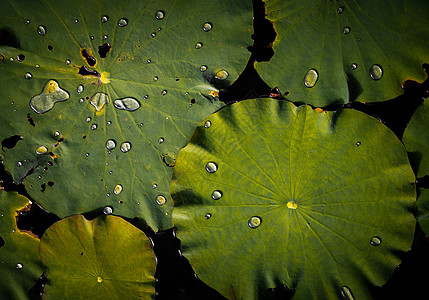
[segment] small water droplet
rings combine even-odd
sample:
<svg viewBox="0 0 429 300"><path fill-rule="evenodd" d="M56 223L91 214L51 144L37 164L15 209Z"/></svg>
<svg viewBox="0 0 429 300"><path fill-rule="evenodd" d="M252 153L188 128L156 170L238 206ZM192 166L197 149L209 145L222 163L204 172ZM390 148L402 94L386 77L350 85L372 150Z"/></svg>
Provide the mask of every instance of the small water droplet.
<svg viewBox="0 0 429 300"><path fill-rule="evenodd" d="M160 20L164 18L165 16L165 12L161 10L160 10L156 12L155 17L156 19Z"/></svg>
<svg viewBox="0 0 429 300"><path fill-rule="evenodd" d="M111 175L113 174L113 171L109 171L108 174Z"/></svg>
<svg viewBox="0 0 429 300"><path fill-rule="evenodd" d="M221 70L219 71L215 74L215 78L219 80L225 80L229 75L229 73L225 70Z"/></svg>
<svg viewBox="0 0 429 300"><path fill-rule="evenodd" d="M41 179L43 177L40 175L39 174L38 179Z"/></svg>
<svg viewBox="0 0 429 300"><path fill-rule="evenodd" d="M79 101L79 103L83 103L84 102L84 98L80 98Z"/></svg>
<svg viewBox="0 0 429 300"><path fill-rule="evenodd" d="M41 146L39 147L35 150L36 154L40 155L44 154L48 152L48 150L45 146Z"/></svg>
<svg viewBox="0 0 429 300"><path fill-rule="evenodd" d="M23 267L24 266L20 263L17 263L16 265L16 269L22 269Z"/></svg>
<svg viewBox="0 0 429 300"><path fill-rule="evenodd" d="M205 216L206 219L210 219L211 217L211 213L207 213Z"/></svg>
<svg viewBox="0 0 429 300"><path fill-rule="evenodd" d="M107 207L104 207L103 212L105 215L109 215L113 213L113 208L109 206L105 206Z"/></svg>
<svg viewBox="0 0 429 300"><path fill-rule="evenodd" d="M110 193L106 193L106 196L109 197L110 197Z"/></svg>
<svg viewBox="0 0 429 300"><path fill-rule="evenodd" d="M20 167L24 164L20 161L18 163L17 161L17 166Z"/></svg>
<svg viewBox="0 0 429 300"><path fill-rule="evenodd" d="M359 140L356 144L357 148L358 147L362 144L361 143Z"/></svg>
<svg viewBox="0 0 429 300"><path fill-rule="evenodd" d="M114 101L114 105L117 109L130 111L134 111L140 108L140 103L136 99L128 97L129 98L118 99Z"/></svg>
<svg viewBox="0 0 429 300"><path fill-rule="evenodd" d="M209 173L215 173L217 171L218 167L216 163L214 162L208 162L205 167L206 171Z"/></svg>
<svg viewBox="0 0 429 300"><path fill-rule="evenodd" d="M103 23L107 22L109 18L108 17L107 15L103 15L101 18L101 23Z"/></svg>
<svg viewBox="0 0 429 300"><path fill-rule="evenodd" d="M212 28L212 24L210 22L206 22L205 24L204 22L202 29L206 32L210 31Z"/></svg>
<svg viewBox="0 0 429 300"><path fill-rule="evenodd" d="M262 221L260 217L256 216L254 216L250 218L248 222L248 226L253 229L256 228L260 226Z"/></svg>
<svg viewBox="0 0 429 300"><path fill-rule="evenodd" d="M149 95L145 95L144 98L144 99L148 99Z"/></svg>
<svg viewBox="0 0 429 300"><path fill-rule="evenodd" d="M151 32L151 36L153 39L156 35L156 33L154 31L152 34Z"/></svg>
<svg viewBox="0 0 429 300"><path fill-rule="evenodd" d="M161 93L162 95L166 95L167 94L167 90L163 90Z"/></svg>
<svg viewBox="0 0 429 300"><path fill-rule="evenodd" d="M68 59L65 61L66 65L70 65L71 61L71 60Z"/></svg>
<svg viewBox="0 0 429 300"><path fill-rule="evenodd" d="M195 47L196 49L200 49L203 45L201 42L197 42L199 43L196 43Z"/></svg>
<svg viewBox="0 0 429 300"><path fill-rule="evenodd" d="M158 77L156 76L155 77L154 75L153 80L155 83L158 79Z"/></svg>
<svg viewBox="0 0 429 300"><path fill-rule="evenodd" d="M349 28L351 27L346 26L348 27L344 27L342 33L345 35L349 34L351 29Z"/></svg>
<svg viewBox="0 0 429 300"><path fill-rule="evenodd" d="M38 34L42 36L46 35L46 30L45 26L41 25L39 25L37 29Z"/></svg>
<svg viewBox="0 0 429 300"><path fill-rule="evenodd" d="M306 74L304 78L304 83L307 88L312 88L317 82L319 76L317 71L314 69L310 69Z"/></svg>
<svg viewBox="0 0 429 300"><path fill-rule="evenodd" d="M340 14L344 11L344 6L340 6L339 8L338 6L337 13Z"/></svg>
<svg viewBox="0 0 429 300"><path fill-rule="evenodd" d="M351 70L355 70L357 68L357 64L355 63L354 62L351 66Z"/></svg>
<svg viewBox="0 0 429 300"><path fill-rule="evenodd" d="M211 126L212 125L210 120L207 120L204 125L205 128L210 128Z"/></svg>
<svg viewBox="0 0 429 300"><path fill-rule="evenodd" d="M147 59L147 63L151 63L151 59Z"/></svg>
<svg viewBox="0 0 429 300"><path fill-rule="evenodd" d="M77 89L77 93L82 93L84 91L84 87L81 83L80 85L78 85Z"/></svg>
<svg viewBox="0 0 429 300"><path fill-rule="evenodd" d="M126 18L121 18L118 22L118 26L120 27L124 27L128 25L128 19Z"/></svg>
<svg viewBox="0 0 429 300"><path fill-rule="evenodd" d="M106 40L108 37L108 35L103 35L103 40Z"/></svg>
<svg viewBox="0 0 429 300"><path fill-rule="evenodd" d="M17 56L17 61L21 62L25 60L25 55L24 54L20 54L18 55Z"/></svg>
<svg viewBox="0 0 429 300"><path fill-rule="evenodd" d="M86 122L90 122L91 121L91 117L87 117L85 120Z"/></svg>
<svg viewBox="0 0 429 300"><path fill-rule="evenodd" d="M373 236L370 241L370 244L373 246L378 246L380 245L382 241L380 237L376 236Z"/></svg>
<svg viewBox="0 0 429 300"><path fill-rule="evenodd" d="M145 124L141 123L140 122L139 127L143 127L143 125Z"/></svg>
<svg viewBox="0 0 429 300"><path fill-rule="evenodd" d="M373 65L372 65L369 72L370 76L373 80L378 80L382 78L383 74L383 70L380 65L375 64Z"/></svg>
<svg viewBox="0 0 429 300"><path fill-rule="evenodd" d="M162 137L161 136L158 140L159 145L160 144L164 142L164 138Z"/></svg>
<svg viewBox="0 0 429 300"><path fill-rule="evenodd" d="M25 22L26 25L30 24L30 20L27 19Z"/></svg>
<svg viewBox="0 0 429 300"><path fill-rule="evenodd" d="M221 191L217 190L213 191L213 192L211 196L214 200L219 200L222 196L223 195Z"/></svg>
<svg viewBox="0 0 429 300"><path fill-rule="evenodd" d="M114 191L113 191L115 195L117 195L121 193L123 189L122 185L120 184L118 184L114 187Z"/></svg>
<svg viewBox="0 0 429 300"><path fill-rule="evenodd" d="M40 65L36 64L35 66L36 68L40 68Z"/></svg>
<svg viewBox="0 0 429 300"><path fill-rule="evenodd" d="M157 184L155 183L153 183L152 186L153 189L157 188Z"/></svg>
<svg viewBox="0 0 429 300"><path fill-rule="evenodd" d="M200 71L203 72L205 72L207 70L207 66L205 65L201 65L200 67Z"/></svg>
<svg viewBox="0 0 429 300"><path fill-rule="evenodd" d="M30 79L32 78L32 74L29 72L27 72L24 76L24 78L29 80Z"/></svg>
<svg viewBox="0 0 429 300"><path fill-rule="evenodd" d="M92 124L91 126L91 130L93 130L97 129L97 124Z"/></svg>
<svg viewBox="0 0 429 300"><path fill-rule="evenodd" d="M74 21L75 24L79 22L78 18L77 20L76 18Z"/></svg>
<svg viewBox="0 0 429 300"><path fill-rule="evenodd" d="M94 40L94 36L90 36L90 40Z"/></svg>
<svg viewBox="0 0 429 300"><path fill-rule="evenodd" d="M120 148L123 153L125 153L131 150L131 146L132 147L130 142L125 142L121 144Z"/></svg>
<svg viewBox="0 0 429 300"><path fill-rule="evenodd" d="M355 299L350 288L346 286L343 286L341 289L341 295L344 300L353 300Z"/></svg>
<svg viewBox="0 0 429 300"><path fill-rule="evenodd" d="M166 202L166 198L164 196L160 195L156 197L156 203L159 205L164 205Z"/></svg>
<svg viewBox="0 0 429 300"><path fill-rule="evenodd" d="M86 152L85 157L89 157L89 155L91 154L87 153Z"/></svg>
<svg viewBox="0 0 429 300"><path fill-rule="evenodd" d="M109 121L105 124L108 126L109 126L113 123L110 121Z"/></svg>

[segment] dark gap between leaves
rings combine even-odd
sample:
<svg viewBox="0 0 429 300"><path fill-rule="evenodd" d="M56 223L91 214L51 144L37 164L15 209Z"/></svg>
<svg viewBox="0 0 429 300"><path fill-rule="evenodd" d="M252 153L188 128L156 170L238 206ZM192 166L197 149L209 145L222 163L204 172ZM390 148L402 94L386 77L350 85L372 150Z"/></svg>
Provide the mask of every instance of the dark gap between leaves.
<svg viewBox="0 0 429 300"><path fill-rule="evenodd" d="M16 220L17 228L21 231L28 231L36 235L40 239L46 230L48 228L55 223L61 219L56 215L44 209L36 202L32 202L29 208L19 211Z"/></svg>

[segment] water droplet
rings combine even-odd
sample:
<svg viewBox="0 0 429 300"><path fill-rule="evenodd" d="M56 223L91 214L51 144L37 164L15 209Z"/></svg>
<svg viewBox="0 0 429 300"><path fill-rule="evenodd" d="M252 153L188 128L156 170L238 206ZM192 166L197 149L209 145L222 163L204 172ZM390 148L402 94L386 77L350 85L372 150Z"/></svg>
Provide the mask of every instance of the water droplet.
<svg viewBox="0 0 429 300"><path fill-rule="evenodd" d="M206 32L210 31L212 28L212 24L210 22L206 22L205 24L204 22L202 29Z"/></svg>
<svg viewBox="0 0 429 300"><path fill-rule="evenodd" d="M340 14L344 11L344 6L340 6L339 8L338 6L337 13Z"/></svg>
<svg viewBox="0 0 429 300"><path fill-rule="evenodd" d="M36 68L40 68L40 65L36 64L35 66Z"/></svg>
<svg viewBox="0 0 429 300"><path fill-rule="evenodd" d="M110 193L106 193L106 196L109 197L110 197Z"/></svg>
<svg viewBox="0 0 429 300"><path fill-rule="evenodd" d="M79 100L79 103L83 103L84 101L83 97L82 99L81 97Z"/></svg>
<svg viewBox="0 0 429 300"><path fill-rule="evenodd" d="M344 300L353 300L355 299L350 288L346 286L343 286L341 289L341 294Z"/></svg>
<svg viewBox="0 0 429 300"><path fill-rule="evenodd" d="M156 19L160 20L164 18L165 16L165 12L161 10L160 10L156 12L155 17Z"/></svg>
<svg viewBox="0 0 429 300"><path fill-rule="evenodd" d="M205 72L207 70L207 66L203 65L200 66L200 71L203 72Z"/></svg>
<svg viewBox="0 0 429 300"><path fill-rule="evenodd" d="M87 153L86 152L85 157L89 157L89 155L91 154Z"/></svg>
<svg viewBox="0 0 429 300"><path fill-rule="evenodd" d="M98 92L99 93L94 94L91 99L90 102L90 104L94 106L96 110L97 111L101 111L105 104L106 104L109 102L109 98L107 94Z"/></svg>
<svg viewBox="0 0 429 300"><path fill-rule="evenodd" d="M69 93L64 90L60 88L57 82L53 80L49 80L44 87L41 93L31 98L30 103L30 107L37 113L41 114L46 112L53 108L56 102L66 101L69 97Z"/></svg>
<svg viewBox="0 0 429 300"><path fill-rule="evenodd" d="M196 43L195 47L196 49L200 49L203 45L201 42L197 42L199 43Z"/></svg>
<svg viewBox="0 0 429 300"><path fill-rule="evenodd" d="M376 236L373 236L370 241L370 244L373 246L378 246L380 245L382 241L380 237Z"/></svg>
<svg viewBox="0 0 429 300"><path fill-rule="evenodd" d="M102 283L103 281L102 277L97 277L97 281L98 283Z"/></svg>
<svg viewBox="0 0 429 300"><path fill-rule="evenodd" d="M162 137L161 136L158 140L158 144L159 142L160 144L164 142L164 138Z"/></svg>
<svg viewBox="0 0 429 300"><path fill-rule="evenodd" d="M151 59L147 59L147 63L151 63Z"/></svg>
<svg viewBox="0 0 429 300"><path fill-rule="evenodd" d="M216 172L218 168L217 164L214 162L208 162L205 167L205 168L207 172L212 173Z"/></svg>
<svg viewBox="0 0 429 300"><path fill-rule="evenodd" d="M209 213L208 212L205 216L206 219L210 219L211 218L211 214Z"/></svg>
<svg viewBox="0 0 429 300"><path fill-rule="evenodd" d="M60 134L60 132L59 131L55 131L54 133L54 137L58 137Z"/></svg>
<svg viewBox="0 0 429 300"><path fill-rule="evenodd" d="M66 65L70 65L71 61L71 60L68 59L65 61Z"/></svg>
<svg viewBox="0 0 429 300"><path fill-rule="evenodd" d="M143 127L143 123L141 123L140 122L139 127Z"/></svg>
<svg viewBox="0 0 429 300"><path fill-rule="evenodd" d="M166 202L166 198L164 196L160 195L156 197L156 203L160 205L164 205Z"/></svg>
<svg viewBox="0 0 429 300"><path fill-rule="evenodd" d="M41 146L39 147L35 150L36 154L40 155L44 154L48 152L48 150L45 146Z"/></svg>
<svg viewBox="0 0 429 300"><path fill-rule="evenodd" d="M356 144L357 148L358 147L362 144L361 143L359 140Z"/></svg>
<svg viewBox="0 0 429 300"><path fill-rule="evenodd" d="M207 120L204 125L205 128L210 128L211 126L212 125L210 120Z"/></svg>
<svg viewBox="0 0 429 300"><path fill-rule="evenodd" d="M121 18L118 22L118 26L120 27L124 27L128 25L128 19L126 18Z"/></svg>
<svg viewBox="0 0 429 300"><path fill-rule="evenodd" d="M166 95L167 94L167 90L163 90L161 93L162 95Z"/></svg>
<svg viewBox="0 0 429 300"><path fill-rule="evenodd" d="M109 171L108 174L111 175L113 174L113 171Z"/></svg>
<svg viewBox="0 0 429 300"><path fill-rule="evenodd" d="M260 217L254 216L250 218L248 222L248 226L253 229L258 227L260 226L262 221Z"/></svg>
<svg viewBox="0 0 429 300"><path fill-rule="evenodd" d="M106 40L108 37L108 35L103 35L103 40Z"/></svg>
<svg viewBox="0 0 429 300"><path fill-rule="evenodd" d="M78 85L77 89L77 93L82 93L84 91L84 87L81 83L80 85Z"/></svg>
<svg viewBox="0 0 429 300"><path fill-rule="evenodd" d="M17 61L21 62L25 60L25 55L24 54L20 54L18 55L17 56Z"/></svg>
<svg viewBox="0 0 429 300"><path fill-rule="evenodd" d="M78 18L77 20L76 18L74 21L75 24L79 22Z"/></svg>
<svg viewBox="0 0 429 300"><path fill-rule="evenodd" d="M39 174L38 179L41 179L43 177L40 175Z"/></svg>
<svg viewBox="0 0 429 300"><path fill-rule="evenodd" d="M118 99L114 101L114 105L117 109L130 111L134 111L140 108L140 104L136 99L132 98L124 98L122 99Z"/></svg>
<svg viewBox="0 0 429 300"><path fill-rule="evenodd" d="M103 23L107 22L109 18L108 17L107 15L103 15L101 18L101 23Z"/></svg>
<svg viewBox="0 0 429 300"><path fill-rule="evenodd" d="M30 24L30 20L26 20L25 23L26 25Z"/></svg>
<svg viewBox="0 0 429 300"><path fill-rule="evenodd" d="M151 36L153 39L156 35L156 33L154 31L152 34L151 32Z"/></svg>
<svg viewBox="0 0 429 300"><path fill-rule="evenodd" d="M383 70L380 65L375 64L373 65L372 65L369 72L370 76L373 80L378 80L382 78L383 74Z"/></svg>
<svg viewBox="0 0 429 300"><path fill-rule="evenodd" d="M351 66L351 70L355 70L357 68L357 64L355 63L354 62Z"/></svg>
<svg viewBox="0 0 429 300"><path fill-rule="evenodd" d="M113 123L110 121L109 121L105 124L108 126L109 126Z"/></svg>
<svg viewBox="0 0 429 300"><path fill-rule="evenodd" d="M212 193L211 197L215 200L217 200L221 198L223 194L222 193L221 191L217 190L216 190Z"/></svg>
<svg viewBox="0 0 429 300"><path fill-rule="evenodd" d="M29 72L27 72L24 76L25 79L31 79L32 78L32 74Z"/></svg>
<svg viewBox="0 0 429 300"><path fill-rule="evenodd" d="M123 189L122 185L120 184L118 184L114 187L114 191L113 191L115 195L117 195L121 193Z"/></svg>
<svg viewBox="0 0 429 300"><path fill-rule="evenodd" d="M98 125L97 127L97 124L92 124L91 126L91 130L93 130L97 129Z"/></svg>
<svg viewBox="0 0 429 300"><path fill-rule="evenodd" d="M42 36L46 35L46 29L43 25L39 25L37 29L38 34Z"/></svg>
<svg viewBox="0 0 429 300"><path fill-rule="evenodd" d="M16 265L16 269L22 269L23 267L24 266L20 263L17 263Z"/></svg>
<svg viewBox="0 0 429 300"><path fill-rule="evenodd" d="M91 117L87 117L85 120L86 122L90 122L91 121Z"/></svg>
<svg viewBox="0 0 429 300"><path fill-rule="evenodd" d="M292 200L287 202L287 207L290 209L296 209L297 207L297 203Z"/></svg>
<svg viewBox="0 0 429 300"><path fill-rule="evenodd" d="M310 69L306 74L304 78L304 83L307 88L313 88L317 81L319 76L317 71L314 69Z"/></svg>
<svg viewBox="0 0 429 300"><path fill-rule="evenodd" d="M157 184L155 183L153 183L152 186L153 189L157 188Z"/></svg>
<svg viewBox="0 0 429 300"><path fill-rule="evenodd" d="M94 40L94 36L90 36L90 40Z"/></svg>
<svg viewBox="0 0 429 300"><path fill-rule="evenodd" d="M111 150L115 148L116 146L116 142L114 140L110 139L106 142L105 147L109 150Z"/></svg>
<svg viewBox="0 0 429 300"><path fill-rule="evenodd" d="M225 80L229 75L229 73L225 70L221 70L219 71L215 74L215 78L219 80Z"/></svg>
<svg viewBox="0 0 429 300"><path fill-rule="evenodd" d="M20 160L17 164L18 167L21 167L23 164Z"/></svg>
<svg viewBox="0 0 429 300"><path fill-rule="evenodd" d="M155 83L158 79L158 77L156 76L155 77L154 75L153 80Z"/></svg>
<svg viewBox="0 0 429 300"><path fill-rule="evenodd" d="M346 35L350 33L350 27L344 27L342 32L345 36Z"/></svg>
<svg viewBox="0 0 429 300"><path fill-rule="evenodd" d="M125 153L131 150L131 146L132 147L130 142L125 142L121 144L120 148L123 153Z"/></svg>
<svg viewBox="0 0 429 300"><path fill-rule="evenodd" d="M103 212L105 215L109 215L113 213L113 208L109 206L105 206L107 207L104 207Z"/></svg>

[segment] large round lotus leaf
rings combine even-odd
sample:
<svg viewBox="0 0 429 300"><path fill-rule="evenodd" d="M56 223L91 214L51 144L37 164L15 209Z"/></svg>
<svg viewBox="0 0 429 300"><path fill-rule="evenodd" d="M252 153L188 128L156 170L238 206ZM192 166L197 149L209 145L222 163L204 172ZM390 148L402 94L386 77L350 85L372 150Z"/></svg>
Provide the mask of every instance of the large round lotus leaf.
<svg viewBox="0 0 429 300"><path fill-rule="evenodd" d="M409 155L410 162L417 177L423 177L429 174L429 159L428 155L429 151L429 135L428 131L429 127L429 109L427 100L420 106L419 106L411 119L404 133L403 140ZM420 189L417 204L417 218L423 230L429 235L429 195L428 190Z"/></svg>
<svg viewBox="0 0 429 300"><path fill-rule="evenodd" d="M113 206L116 214L131 217L142 216L154 230L172 227L169 187L174 161L180 148L188 141L196 125L223 105L218 100L217 91L209 82L221 88L233 82L244 68L250 55L245 47L251 44L252 1L136 1L33 1L3 2L0 15L1 42L9 46L0 46L0 79L1 83L0 98L0 140L16 135L18 143L14 149L5 149L5 166L17 182L23 181L30 195L47 209L62 217L91 210L108 205ZM159 195L163 197L160 205L155 201Z"/></svg>
<svg viewBox="0 0 429 300"><path fill-rule="evenodd" d="M0 299L28 299L28 292L43 272L43 267L38 257L39 239L32 236L27 233L19 231L16 224L16 220L17 212L29 204L28 199L13 192L6 192L0 189L0 285Z"/></svg>
<svg viewBox="0 0 429 300"><path fill-rule="evenodd" d="M421 81L427 78L421 64L429 62L429 20L426 15L429 10L429 2L420 0L360 1L333 1L317 0L293 1L271 0L266 2L267 19L273 21L277 36L273 45L274 55L269 62L258 63L256 67L262 78L271 86L278 86L283 92L290 91L288 98L294 101L304 102L323 107L335 103L345 103L356 100L367 102L388 100L402 94L401 83L409 79Z"/></svg>
<svg viewBox="0 0 429 300"><path fill-rule="evenodd" d="M114 216L107 216L99 217L90 222L81 215L74 215L56 223L47 230L40 241L40 256L43 264L47 266L47 275L50 283L45 287L45 299L152 299L155 293L154 284L154 276L156 264L156 259L149 240L143 232L121 218Z"/></svg>
<svg viewBox="0 0 429 300"><path fill-rule="evenodd" d="M356 299L370 299L369 285L383 285L400 262L398 254L409 249L413 239L415 220L411 211L415 202L414 177L403 145L390 130L377 120L360 112L348 109L331 112L316 111L307 106L296 107L287 101L259 99L234 104L211 116L197 128L190 142L179 154L173 176L171 191L175 207L173 214L178 236L182 240L183 252L201 279L230 299L259 299L264 290L284 283L290 288L296 288L295 295L296 299L332 299L352 293Z"/></svg>

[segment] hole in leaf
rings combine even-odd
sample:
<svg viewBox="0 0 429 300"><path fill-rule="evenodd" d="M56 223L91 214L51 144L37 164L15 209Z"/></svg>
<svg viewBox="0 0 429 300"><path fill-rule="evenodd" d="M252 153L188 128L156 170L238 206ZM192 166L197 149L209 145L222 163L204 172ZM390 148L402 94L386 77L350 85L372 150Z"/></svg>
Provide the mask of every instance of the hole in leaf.
<svg viewBox="0 0 429 300"><path fill-rule="evenodd" d="M49 51L53 51L53 46L52 45L48 45L48 49Z"/></svg>
<svg viewBox="0 0 429 300"><path fill-rule="evenodd" d="M35 123L33 118L32 117L30 113L27 114L27 119L30 125L34 127L35 127Z"/></svg>
<svg viewBox="0 0 429 300"><path fill-rule="evenodd" d="M92 67L96 65L96 61L95 57L92 56L90 52L89 53L86 49L82 49L81 52L82 57L86 60L87 64Z"/></svg>
<svg viewBox="0 0 429 300"><path fill-rule="evenodd" d="M111 47L110 43L104 43L103 45L98 47L98 52L101 58L106 58L108 52L110 51Z"/></svg>
<svg viewBox="0 0 429 300"><path fill-rule="evenodd" d="M93 76L100 77L100 75L97 71L88 69L86 66L83 66L79 68L78 74L84 76Z"/></svg>
<svg viewBox="0 0 429 300"><path fill-rule="evenodd" d="M45 192L46 188L46 184L44 182L41 186L41 192Z"/></svg>
<svg viewBox="0 0 429 300"><path fill-rule="evenodd" d="M0 236L0 247L2 247L6 244L5 243L4 239Z"/></svg>
<svg viewBox="0 0 429 300"><path fill-rule="evenodd" d="M11 149L15 147L17 143L21 140L23 140L23 137L19 135L13 135L13 136L3 139L1 143L2 149L4 152L4 148Z"/></svg>

